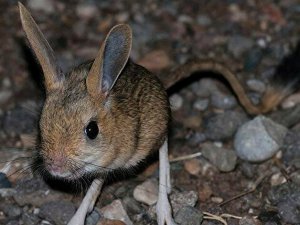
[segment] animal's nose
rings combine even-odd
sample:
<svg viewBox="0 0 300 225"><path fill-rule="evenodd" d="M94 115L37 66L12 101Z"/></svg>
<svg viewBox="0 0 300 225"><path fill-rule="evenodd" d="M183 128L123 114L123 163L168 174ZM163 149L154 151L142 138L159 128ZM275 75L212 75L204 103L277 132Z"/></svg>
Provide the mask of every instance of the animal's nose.
<svg viewBox="0 0 300 225"><path fill-rule="evenodd" d="M59 176L66 172L66 162L65 157L59 156L53 156L47 160L46 161L46 168L52 175Z"/></svg>

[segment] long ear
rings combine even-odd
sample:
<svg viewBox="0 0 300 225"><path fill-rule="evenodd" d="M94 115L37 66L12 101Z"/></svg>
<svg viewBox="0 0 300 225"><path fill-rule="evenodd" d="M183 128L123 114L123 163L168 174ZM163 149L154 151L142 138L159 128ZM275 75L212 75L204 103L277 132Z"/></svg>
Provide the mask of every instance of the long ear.
<svg viewBox="0 0 300 225"><path fill-rule="evenodd" d="M89 94L94 97L101 95L107 96L109 92L113 87L118 78L126 64L128 60L130 54L132 41L132 35L131 28L127 25L121 24L113 27L108 34L97 55L89 73L86 80L87 89Z"/></svg>
<svg viewBox="0 0 300 225"><path fill-rule="evenodd" d="M21 20L23 28L26 34L32 48L42 68L44 74L45 80L45 85L47 91L59 88L64 80L64 76L61 70L57 64L55 56L53 51L49 44L40 30L32 17L28 11L23 4L19 2L19 7Z"/></svg>

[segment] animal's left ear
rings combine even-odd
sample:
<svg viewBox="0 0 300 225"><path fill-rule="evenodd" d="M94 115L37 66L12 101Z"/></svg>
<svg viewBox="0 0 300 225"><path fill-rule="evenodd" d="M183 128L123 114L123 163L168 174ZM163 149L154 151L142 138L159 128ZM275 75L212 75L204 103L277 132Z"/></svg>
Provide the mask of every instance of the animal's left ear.
<svg viewBox="0 0 300 225"><path fill-rule="evenodd" d="M86 80L87 90L90 95L94 97L101 95L107 96L114 85L125 66L128 60L130 54L132 42L132 35L131 28L127 25L121 24L115 26L111 29L102 45L94 62L90 70Z"/></svg>

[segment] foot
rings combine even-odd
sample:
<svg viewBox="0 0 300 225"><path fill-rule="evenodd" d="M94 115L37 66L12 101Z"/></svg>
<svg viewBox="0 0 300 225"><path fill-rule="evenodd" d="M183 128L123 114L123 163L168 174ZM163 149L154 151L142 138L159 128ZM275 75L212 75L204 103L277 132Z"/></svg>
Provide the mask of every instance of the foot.
<svg viewBox="0 0 300 225"><path fill-rule="evenodd" d="M156 206L157 220L158 225L176 225L172 217L172 212L170 204L168 199L166 194L159 194L159 196L158 201Z"/></svg>

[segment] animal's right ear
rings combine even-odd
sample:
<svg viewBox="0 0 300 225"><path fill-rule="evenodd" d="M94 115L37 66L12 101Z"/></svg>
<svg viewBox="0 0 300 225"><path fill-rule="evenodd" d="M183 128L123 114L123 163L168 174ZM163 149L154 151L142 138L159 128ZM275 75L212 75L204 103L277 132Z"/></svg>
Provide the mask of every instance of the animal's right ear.
<svg viewBox="0 0 300 225"><path fill-rule="evenodd" d="M19 2L20 17L21 19L22 25L27 37L34 52L42 68L44 74L45 80L45 84L47 92L56 89L60 88L64 79L65 79L61 69L57 64L55 56L53 51L49 44L40 30L32 17L28 11L23 4Z"/></svg>

